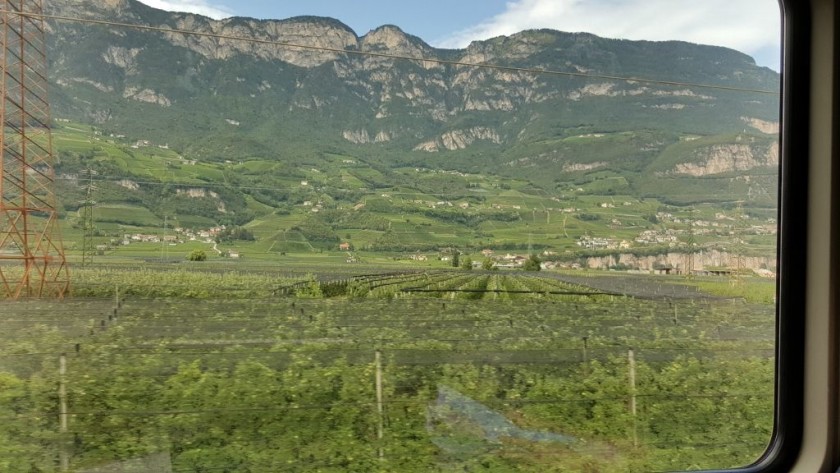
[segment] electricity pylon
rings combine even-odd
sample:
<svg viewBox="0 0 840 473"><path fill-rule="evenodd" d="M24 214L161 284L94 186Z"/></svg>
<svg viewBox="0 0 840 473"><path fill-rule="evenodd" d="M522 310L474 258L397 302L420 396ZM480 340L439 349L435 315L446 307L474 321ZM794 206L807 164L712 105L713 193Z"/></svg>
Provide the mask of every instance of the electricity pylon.
<svg viewBox="0 0 840 473"><path fill-rule="evenodd" d="M744 224L743 201L737 201L737 205L735 211L733 229L732 253L731 258L731 285L738 285L742 283L742 274L744 267L744 243L743 239L744 229Z"/></svg>
<svg viewBox="0 0 840 473"><path fill-rule="evenodd" d="M47 89L46 26L42 17L43 11L42 0L0 0L0 91L0 176L0 290L0 297L15 299L23 297L63 297L69 293L70 277L59 229L54 187L55 181L51 136L51 122Z"/></svg>
<svg viewBox="0 0 840 473"><path fill-rule="evenodd" d="M97 203L92 200L93 191L97 189L93 184L93 179L97 172L91 169L86 169L83 174L87 178L87 182L84 187L86 199L82 202L82 214L81 218L83 234L82 255L82 266L86 266L88 263L92 263L95 252L95 247L93 239L94 233L93 206Z"/></svg>
<svg viewBox="0 0 840 473"><path fill-rule="evenodd" d="M685 277L689 279L693 278L693 276L695 261L696 243L694 225L694 213L692 212L688 222L687 249L685 267Z"/></svg>

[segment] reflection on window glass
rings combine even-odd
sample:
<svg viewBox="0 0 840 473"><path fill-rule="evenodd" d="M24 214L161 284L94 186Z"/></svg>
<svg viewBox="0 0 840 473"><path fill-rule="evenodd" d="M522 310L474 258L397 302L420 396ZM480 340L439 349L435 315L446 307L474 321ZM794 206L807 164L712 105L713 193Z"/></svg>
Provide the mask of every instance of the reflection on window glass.
<svg viewBox="0 0 840 473"><path fill-rule="evenodd" d="M527 471L617 472L728 468L750 464L764 452L773 431L779 106L779 11L774 1L733 5L620 1L427 2L421 7L382 1L357 11L342 3L287 6L245 1L167 2L56 0L7 1L3 4L3 167L0 246L0 470L12 472ZM70 278L68 297L33 296Z"/></svg>

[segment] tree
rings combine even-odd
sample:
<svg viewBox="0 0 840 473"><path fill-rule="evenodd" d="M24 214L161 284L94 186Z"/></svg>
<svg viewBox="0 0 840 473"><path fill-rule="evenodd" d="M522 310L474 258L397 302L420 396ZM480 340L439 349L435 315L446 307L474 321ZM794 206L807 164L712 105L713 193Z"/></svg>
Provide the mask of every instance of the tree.
<svg viewBox="0 0 840 473"><path fill-rule="evenodd" d="M495 264L493 260L490 258L485 258L482 263L482 269L486 270L490 270L494 269Z"/></svg>
<svg viewBox="0 0 840 473"><path fill-rule="evenodd" d="M456 249L453 253L452 260L452 266L456 268L460 266L460 254Z"/></svg>
<svg viewBox="0 0 840 473"><path fill-rule="evenodd" d="M472 258L468 256L466 256L461 262L460 268L467 270L471 270L472 268Z"/></svg>
<svg viewBox="0 0 840 473"><path fill-rule="evenodd" d="M194 250L186 257L190 261L206 261L207 257L206 252L202 250Z"/></svg>
<svg viewBox="0 0 840 473"><path fill-rule="evenodd" d="M523 265L523 269L526 271L540 271L541 267L540 266L541 261L535 254L531 254L528 258Z"/></svg>

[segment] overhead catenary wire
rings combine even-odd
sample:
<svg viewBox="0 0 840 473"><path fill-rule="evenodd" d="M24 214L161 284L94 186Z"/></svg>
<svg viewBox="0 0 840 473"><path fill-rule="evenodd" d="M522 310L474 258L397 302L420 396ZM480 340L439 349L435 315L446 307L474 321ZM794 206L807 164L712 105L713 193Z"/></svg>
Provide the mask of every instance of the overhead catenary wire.
<svg viewBox="0 0 840 473"><path fill-rule="evenodd" d="M691 87L716 90L765 94L779 96L781 90L773 90L666 80L593 73L589 73L499 65L499 64L478 63L377 52L292 43L281 41L191 30L129 23L106 20L24 12L14 10L0 9L0 14L16 15L43 20L49 20L134 29L138 30L183 35L267 45L289 48L359 56L432 63L443 65L490 69L503 71L587 79L614 80L633 83L641 83L682 87Z"/></svg>
<svg viewBox="0 0 840 473"><path fill-rule="evenodd" d="M285 404L266 407L221 407L182 409L136 410L104 409L88 411L84 410L67 410L67 416L115 416L148 417L229 413L245 413L254 412L258 413L279 412L294 410L328 410L345 407L371 408L375 403L371 401L347 402L340 402L313 404L289 402ZM529 398L477 400L475 401L487 405L503 407L510 405L523 405L568 404L594 402L626 402L627 395L617 395L613 396L599 396L568 398ZM677 393L640 393L637 397L653 400L675 400L737 398L743 397L765 399L774 397L773 391L761 392L728 393L728 392L697 394ZM383 404L389 406L399 406L426 405L437 402L433 399L418 398L398 400L383 400ZM40 414L32 414L22 413L17 415L0 417L0 421L44 416Z"/></svg>
<svg viewBox="0 0 840 473"><path fill-rule="evenodd" d="M135 178L130 180L135 184L146 186L170 186L174 185L187 187L192 186L207 188L233 188L243 190L289 191L296 191L301 189L296 186L281 187L277 186L232 185L221 182L187 181L166 180L158 181L138 180ZM418 196L439 197L456 196L462 198L472 198L483 197L467 192L443 192L432 190L424 190L420 189L400 191L383 190L383 189L376 190L364 188L352 189L345 189L337 187L313 191L328 194L328 189L343 193L363 195L379 195L383 193L393 196ZM103 176L92 180L91 182L120 184L128 178L124 177L110 176ZM68 176L56 176L55 181L61 181L78 182L79 178ZM704 180L718 180L731 181L731 176L705 176ZM544 197L549 194L539 196L526 194L523 199ZM723 203L737 203L737 199L730 201L723 201Z"/></svg>
<svg viewBox="0 0 840 473"><path fill-rule="evenodd" d="M305 299L282 298L286 296L248 297L234 297L241 288L219 293L217 298L196 299L195 305L162 303L153 298L122 299L121 304L120 317L133 322L169 323L171 319L217 323L244 320L285 322L285 317L294 316L303 321L304 315L309 316L309 322L330 322L341 325L362 326L370 322L387 322L415 326L419 324L512 323L517 322L529 325L549 324L559 322L577 324L592 321L608 321L615 327L626 326L634 320L673 319L673 307L683 307L691 311L684 314L690 320L702 321L706 325L731 319L743 305L733 305L731 299L720 299L722 304L731 303L718 310L702 304L679 303L682 299L661 298L651 300L659 305L632 305L634 301L652 302L648 299L620 295L614 296L622 301L622 305L610 305L602 298L598 309L585 307L590 299L575 303L541 298L531 298L501 303L510 310L506 316L488 318L482 311L500 303L491 299L421 299L421 303L415 304L414 295L397 300L412 303L398 304L366 299L356 302L345 299L326 299L329 303L322 305L305 304ZM66 314L90 318L113 315L114 306L109 304L57 307L38 308L5 306L10 312L5 321L30 322L50 321L69 323L76 320L65 318ZM354 311L363 305L384 309L398 307L421 311L437 310L441 317L431 318L416 315L405 319L387 315L375 316ZM543 304L533 308L521 309L515 306L515 302L528 302ZM147 292L171 286L142 286L138 289ZM207 312L208 308L223 309L227 312ZM257 289L268 290L276 287L269 286ZM532 294L544 294L546 291L536 291ZM702 313L705 308L714 312ZM754 316L763 317L759 311ZM218 290L210 285L209 290ZM319 315L317 321L311 317ZM177 288L190 286L173 286Z"/></svg>
<svg viewBox="0 0 840 473"><path fill-rule="evenodd" d="M173 340L165 341L177 346L160 345L154 349L149 346L124 346L113 352L91 351L85 349L86 342L79 343L81 351L73 356L85 359L92 357L150 357L173 358L195 356L249 357L256 356L280 356L297 355L306 356L322 354L365 353L372 352L378 344L421 341L432 342L469 344L473 351L469 353L457 353L458 347L447 346L438 348L384 347L384 353L451 354L460 358L471 356L537 354L556 355L562 353L575 354L581 351L581 347L545 347L525 349L513 349L477 350L473 345L478 343L519 342L533 342L541 339L534 337L520 337L503 339L440 339L418 338L383 339L365 339L372 344L367 347L357 339L332 340L332 344L340 341L344 345L357 345L338 348L332 347L323 348L329 341L314 339L278 339L263 343L269 347L287 346L295 349L249 350L240 347L254 344L244 340L230 340L219 342L195 342L186 344ZM773 347L755 347L743 348L743 340L711 340L720 343L737 345L731 348L717 347L656 346L635 345L637 353L643 358L645 353L685 352L774 355ZM0 358L11 357L46 357L69 353L76 343L68 342L51 346L57 348L68 348L64 350L14 353L0 353ZM608 354L622 354L626 348L622 343L610 346L588 347L590 354L601 352ZM225 350L231 347L239 347L234 350ZM549 336L541 340L553 340ZM529 363L517 360L513 363ZM461 359L452 362L462 363ZM450 362L442 361L444 365ZM215 347L215 351L208 348Z"/></svg>
<svg viewBox="0 0 840 473"><path fill-rule="evenodd" d="M313 459L299 459L289 462L281 462L246 460L220 465L208 466L202 465L199 471L236 471L243 468L258 471L295 471L289 468L304 468L308 470L326 468L348 468L348 463L344 461L317 461ZM538 450L520 447L513 447L504 443L497 447L497 451L513 458L520 454L532 458L544 458L567 457L571 455L569 450L580 449L582 454L591 455L605 455L605 458L612 458L616 453L616 448L612 446L595 446L591 444L580 446L575 444L549 450L542 449ZM688 448L721 449L732 450L733 442L711 441L697 441L687 439L683 441L675 441L647 443L641 443L640 447L666 448L671 449ZM413 453L402 453L403 456L389 457L389 465L393 467L406 464L416 468L417 456ZM770 439L764 441L738 441L739 446L755 448L753 453L756 457L768 447ZM172 469L173 473L191 473L196 471L195 466L183 466L175 464ZM673 470L645 470L651 473L667 473ZM372 459L375 454L375 447L370 444L370 454ZM461 464L456 460L450 460L453 467ZM414 436L409 435L407 440L417 440ZM391 435L388 440L394 440Z"/></svg>
<svg viewBox="0 0 840 473"><path fill-rule="evenodd" d="M276 469L303 468L311 469L337 467L348 468L348 462L330 461L316 461L312 459L298 459L291 462L278 462L250 460L211 466L202 465L199 471L234 471L245 468L261 471L272 471ZM580 449L582 454L591 455L605 455L605 458L612 458L616 453L616 446L597 446L590 444L583 446L572 444L562 448L554 448L550 450L538 450L512 446L508 444L503 443L496 447L497 451L506 455L525 455L529 458L539 458L570 457L570 449ZM694 449L700 447L706 449L721 449L732 450L733 442L684 439L683 441L641 442L639 447L662 449ZM767 440L745 441L741 439L736 443L742 447L755 448L754 456L758 457L768 446L770 441L769 435ZM404 453L402 457L393 457L389 463L392 467L401 465L405 462L412 466L416 466L417 456L413 453ZM173 473L192 473L196 471L194 466L173 465ZM668 473L674 470L645 470L651 473ZM453 466L460 464L457 460L450 460ZM371 459L376 452L371 444ZM414 436L409 436L408 440L416 440Z"/></svg>

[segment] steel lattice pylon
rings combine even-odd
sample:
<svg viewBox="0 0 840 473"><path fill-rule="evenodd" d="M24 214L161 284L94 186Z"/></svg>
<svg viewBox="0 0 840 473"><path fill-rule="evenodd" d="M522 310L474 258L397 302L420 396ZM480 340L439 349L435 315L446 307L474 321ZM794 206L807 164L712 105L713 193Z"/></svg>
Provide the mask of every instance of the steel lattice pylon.
<svg viewBox="0 0 840 473"><path fill-rule="evenodd" d="M81 204L82 220L83 237L81 266L85 267L88 263L93 263L94 249L94 244L93 239L94 233L93 208L96 202L92 200L93 191L97 188L93 184L93 179L97 172L91 169L87 169L83 171L83 175L88 181L84 188L86 196L85 200Z"/></svg>
<svg viewBox="0 0 840 473"><path fill-rule="evenodd" d="M41 15L43 11L42 0L0 0L1 9L0 40L0 92L2 96L0 103L0 154L0 174L0 293L0 297L14 298L29 297L64 297L69 292L69 273L58 226L54 187L55 179L50 128L51 122L47 90L47 70L45 24Z"/></svg>

